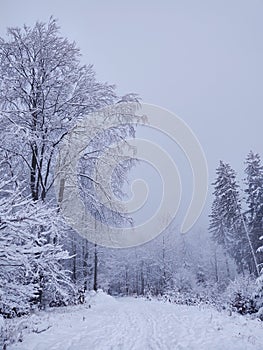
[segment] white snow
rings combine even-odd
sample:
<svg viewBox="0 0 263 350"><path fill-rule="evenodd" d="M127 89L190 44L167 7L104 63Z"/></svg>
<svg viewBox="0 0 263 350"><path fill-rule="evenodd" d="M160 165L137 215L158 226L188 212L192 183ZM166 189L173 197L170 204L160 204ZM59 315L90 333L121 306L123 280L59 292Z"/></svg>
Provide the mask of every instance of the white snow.
<svg viewBox="0 0 263 350"><path fill-rule="evenodd" d="M113 298L100 292L96 295L90 295L88 303L80 306L52 309L47 312L42 312L31 317L31 324L36 322L35 331L24 335L24 339L22 343L15 344L7 349L14 350L146 350L150 349L155 350L191 350L195 349L202 350L251 350L263 350L263 321L249 319L239 315L230 316L225 312L220 312L208 307L184 306L156 301L149 301L138 298Z"/></svg>

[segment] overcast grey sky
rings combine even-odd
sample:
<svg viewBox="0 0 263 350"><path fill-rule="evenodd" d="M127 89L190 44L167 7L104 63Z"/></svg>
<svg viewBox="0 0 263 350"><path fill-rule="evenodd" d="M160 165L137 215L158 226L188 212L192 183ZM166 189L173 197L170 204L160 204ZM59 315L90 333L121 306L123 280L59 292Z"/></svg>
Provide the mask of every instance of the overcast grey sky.
<svg viewBox="0 0 263 350"><path fill-rule="evenodd" d="M98 79L116 84L121 95L127 92L138 92L145 102L153 103L171 110L185 120L199 138L207 157L211 182L215 175L215 169L220 159L227 161L238 171L242 171L244 158L251 148L262 155L263 145L262 131L263 101L263 0L177 0L149 1L145 0L123 1L82 0L74 1L52 0L41 1L31 0L1 0L0 23L0 35L4 37L7 26L20 26L25 23L32 24L37 20L47 21L51 15L58 18L62 34L76 41L84 56L82 61L94 64Z"/></svg>

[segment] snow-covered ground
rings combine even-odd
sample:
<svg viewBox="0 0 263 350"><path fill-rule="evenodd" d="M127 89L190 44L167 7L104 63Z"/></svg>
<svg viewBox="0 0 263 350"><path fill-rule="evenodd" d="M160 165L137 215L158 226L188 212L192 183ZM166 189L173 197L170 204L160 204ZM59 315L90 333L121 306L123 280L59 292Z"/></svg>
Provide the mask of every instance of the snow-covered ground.
<svg viewBox="0 0 263 350"><path fill-rule="evenodd" d="M143 299L127 298L113 298L101 292L91 297L90 301L91 307L87 304L81 306L53 309L30 317L31 328L33 324L34 331L24 335L23 342L12 345L7 349L14 350L141 350L166 350L190 350L194 349L217 350L235 350L263 349L263 322L249 319L238 315L228 316L227 312L219 312L208 307L184 306L156 301L148 301Z"/></svg>

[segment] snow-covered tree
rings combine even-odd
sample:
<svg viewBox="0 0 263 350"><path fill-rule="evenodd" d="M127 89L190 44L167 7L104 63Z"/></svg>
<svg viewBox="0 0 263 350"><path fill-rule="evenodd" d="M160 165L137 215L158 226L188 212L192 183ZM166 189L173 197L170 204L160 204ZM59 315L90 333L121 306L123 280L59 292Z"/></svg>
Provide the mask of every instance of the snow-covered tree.
<svg viewBox="0 0 263 350"><path fill-rule="evenodd" d="M245 192L247 195L246 201L248 206L249 211L247 215L248 223L249 233L253 248L256 253L257 261L258 264L262 263L263 261L262 255L257 251L260 246L260 238L262 234L263 230L263 168L259 154L251 152L248 155L245 162L246 166L245 172L246 176L245 182L247 186Z"/></svg>
<svg viewBox="0 0 263 350"><path fill-rule="evenodd" d="M230 165L220 161L220 164L216 171L217 177L216 181L213 183L214 187L213 195L215 196L212 206L212 211L210 217L211 219L209 229L213 236L213 239L219 244L223 246L226 251L231 252L235 241L235 236L234 227L239 217L240 207L241 209L238 188L236 181L236 176L234 170L230 166Z"/></svg>
<svg viewBox="0 0 263 350"><path fill-rule="evenodd" d="M1 157L0 164L1 173L0 186L0 313L11 315L27 312L33 304L37 304L41 306L53 302L64 301L66 302L73 293L73 290L68 273L62 268L61 261L69 258L68 253L64 251L59 241L49 241L61 235L56 231L60 230L61 225L58 213L39 202L33 201L31 197L27 195L23 185L18 178L12 176L12 170L7 157Z"/></svg>
<svg viewBox="0 0 263 350"><path fill-rule="evenodd" d="M209 229L212 234L213 239L232 257L234 258L240 270L244 270L246 267L247 255L251 256L249 249L249 245L244 230L244 222L241 211L241 204L239 192L239 187L236 180L236 174L229 164L220 161L220 164L216 171L217 177L216 181L213 183L214 187L214 200L212 206L212 211L210 217L210 224ZM226 260L226 265L229 276L229 265L227 256L225 254Z"/></svg>
<svg viewBox="0 0 263 350"><path fill-rule="evenodd" d="M80 52L75 44L60 36L57 21L51 18L48 24L37 22L34 27L14 28L8 28L8 40L0 39L0 95L1 125L6 134L7 143L2 144L2 148L19 155L27 171L32 197L35 201L40 198L45 199L48 192L53 182L53 174L52 167L57 148L77 118L113 102L116 98L113 85L96 82L93 66L81 66L80 61ZM12 136L12 143L8 142Z"/></svg>
<svg viewBox="0 0 263 350"><path fill-rule="evenodd" d="M25 194L30 194L34 202L39 200L48 202L50 208L56 205L52 188L54 180L54 164L58 149L68 133L77 120L86 117L88 113L96 111L104 107L118 102L118 115L119 125L107 131L102 131L94 142L98 148L92 150L92 156L87 153L89 157L89 165L95 157L99 157L100 149L109 147L112 142L116 142L134 134L134 128L130 122L133 121L133 109L129 108L127 102L137 102L137 97L132 93L119 98L115 91L115 87L106 83L101 83L96 80L94 69L91 65L82 65L80 61L81 55L75 44L64 38L60 34L57 21L52 18L47 24L38 22L33 27L9 28L7 38L0 39L0 119L1 127L0 134L1 140L0 149L7 153L12 167L13 174L25 186ZM78 252L71 243L74 254L73 262L73 280L75 275L74 270L79 270L78 262L87 277L87 268L85 261L81 261L81 256L87 256L87 252L83 252L82 246ZM103 178L99 173L100 178L96 181L90 177L85 193L89 195L89 199L93 197L93 203L89 202L90 207L94 208L98 204L92 192L92 185L104 187ZM59 240L64 227L57 231L57 237L53 239L49 237L42 245L55 243ZM116 194L120 190L119 185L124 178L119 176L113 185ZM45 233L51 231L44 225L38 228ZM124 176L124 167L120 167L117 171ZM102 216L104 210L99 210L98 214Z"/></svg>

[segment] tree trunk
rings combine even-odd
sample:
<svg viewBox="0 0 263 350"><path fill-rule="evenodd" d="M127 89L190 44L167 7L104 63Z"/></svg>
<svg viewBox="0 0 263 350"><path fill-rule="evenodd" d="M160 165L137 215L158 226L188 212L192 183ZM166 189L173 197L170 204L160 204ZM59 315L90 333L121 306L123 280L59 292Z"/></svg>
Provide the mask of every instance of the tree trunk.
<svg viewBox="0 0 263 350"><path fill-rule="evenodd" d="M76 254L77 256L76 247L76 243L74 237L72 240L72 244L73 260L72 274L72 278L75 283L77 278L76 273Z"/></svg>
<svg viewBox="0 0 263 350"><path fill-rule="evenodd" d="M98 261L97 248L97 244L95 244L94 247L94 272L93 289L95 291L97 291L98 288L97 283L98 267Z"/></svg>
<svg viewBox="0 0 263 350"><path fill-rule="evenodd" d="M87 291L88 287L88 274L89 276L88 269L88 254L89 256L88 249L88 242L89 241L85 240L85 245L83 245L83 268L84 286L84 291Z"/></svg>
<svg viewBox="0 0 263 350"><path fill-rule="evenodd" d="M252 256L254 265L255 265L255 269L257 277L259 277L260 273L258 263L257 265L257 260L253 247L249 234L249 233L244 217L245 216L241 213L240 212L244 229L245 229L246 236L248 241Z"/></svg>
<svg viewBox="0 0 263 350"><path fill-rule="evenodd" d="M217 284L219 281L218 270L218 266L217 253L215 249L214 259L215 269L215 278Z"/></svg>
<svg viewBox="0 0 263 350"><path fill-rule="evenodd" d="M229 280L230 278L230 271L228 259L227 254L225 250L225 247L224 250L224 254L226 266L227 276Z"/></svg>

